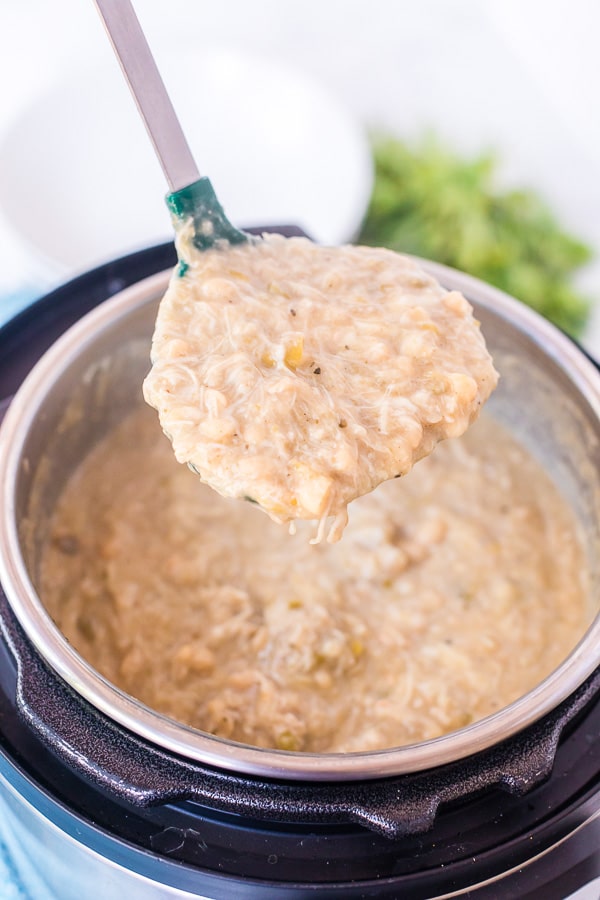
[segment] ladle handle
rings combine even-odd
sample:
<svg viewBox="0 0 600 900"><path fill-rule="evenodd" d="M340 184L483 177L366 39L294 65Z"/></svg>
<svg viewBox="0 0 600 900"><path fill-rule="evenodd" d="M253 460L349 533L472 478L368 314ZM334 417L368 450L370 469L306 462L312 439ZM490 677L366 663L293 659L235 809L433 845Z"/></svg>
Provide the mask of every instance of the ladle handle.
<svg viewBox="0 0 600 900"><path fill-rule="evenodd" d="M133 96L157 155L171 191L175 192L197 181L200 177L196 164L148 44L130 0L94 0Z"/></svg>

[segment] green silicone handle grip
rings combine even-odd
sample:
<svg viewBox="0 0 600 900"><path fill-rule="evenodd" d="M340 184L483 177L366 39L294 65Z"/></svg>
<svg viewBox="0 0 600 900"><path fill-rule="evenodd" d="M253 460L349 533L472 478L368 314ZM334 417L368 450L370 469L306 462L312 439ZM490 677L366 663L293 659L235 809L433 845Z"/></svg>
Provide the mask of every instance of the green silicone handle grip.
<svg viewBox="0 0 600 900"><path fill-rule="evenodd" d="M249 240L249 235L236 228L229 222L208 178L203 177L180 190L167 195L166 202L172 217L176 232L192 218L194 227L194 243L198 250L208 250L219 242L227 242L231 244L239 244Z"/></svg>

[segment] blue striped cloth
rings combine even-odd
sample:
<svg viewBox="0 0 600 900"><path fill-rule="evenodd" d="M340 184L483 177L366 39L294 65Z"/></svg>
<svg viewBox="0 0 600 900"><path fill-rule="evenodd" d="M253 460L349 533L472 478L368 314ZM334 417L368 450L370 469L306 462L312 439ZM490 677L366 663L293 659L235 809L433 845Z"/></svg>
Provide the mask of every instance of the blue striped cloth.
<svg viewBox="0 0 600 900"><path fill-rule="evenodd" d="M36 900L27 895L20 883L18 875L14 868L6 847L0 838L0 900Z"/></svg>

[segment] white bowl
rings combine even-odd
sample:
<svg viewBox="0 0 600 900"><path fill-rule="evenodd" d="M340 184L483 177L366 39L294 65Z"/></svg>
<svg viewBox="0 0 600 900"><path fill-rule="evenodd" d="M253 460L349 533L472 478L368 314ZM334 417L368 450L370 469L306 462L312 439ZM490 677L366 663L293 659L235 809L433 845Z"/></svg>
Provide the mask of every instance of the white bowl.
<svg viewBox="0 0 600 900"><path fill-rule="evenodd" d="M327 92L305 76L279 64L245 56L236 51L200 48L197 53L187 48L176 57L160 59L167 86L202 174L208 174L230 219L243 228L262 223L296 224L320 242L336 244L351 240L358 232L372 188L372 164L366 135ZM18 117L0 145L0 210L25 244L59 275L87 268L130 251L169 239L173 233L164 203L166 183L116 62L113 67L99 66L70 73L69 77L39 97Z"/></svg>

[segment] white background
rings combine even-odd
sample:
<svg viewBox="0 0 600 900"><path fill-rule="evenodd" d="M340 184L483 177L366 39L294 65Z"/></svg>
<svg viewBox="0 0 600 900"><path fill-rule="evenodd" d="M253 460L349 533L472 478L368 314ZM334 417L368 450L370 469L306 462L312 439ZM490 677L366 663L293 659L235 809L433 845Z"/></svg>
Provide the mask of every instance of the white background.
<svg viewBox="0 0 600 900"><path fill-rule="evenodd" d="M226 47L299 70L321 85L361 127L384 127L402 136L413 136L432 128L465 153L496 148L503 161L502 176L505 181L540 188L566 225L600 249L600 54L597 47L600 30L600 4L595 0L420 0L410 3L391 0L305 0L301 4L274 0L212 0L136 0L136 8L167 83L176 84L178 52L202 56L214 47ZM74 82L94 64L98 88L115 77L115 62L91 0L0 0L0 145L39 97ZM53 268L36 246L23 249L22 234L15 234L0 200L0 265L6 287L37 284L68 275L91 262L83 257ZM84 124L96 107L92 90L87 109L71 108L68 122L57 120L53 140L64 153L64 168L56 178L51 169L36 182L33 170L47 164L43 139L23 151L26 165L51 221L60 222L62 198L68 196L73 143L68 137L79 117ZM232 184L239 184L241 171L252 203L252 186L244 162L244 134L232 137L240 153L231 151ZM584 287L600 298L600 268L595 264L583 276ZM97 186L117 175L99 166L97 153L88 176ZM92 228L94 210L80 208L80 229ZM193 84L190 102L195 94L212 91L210 83ZM318 165L318 153L300 163L307 172ZM590 340L600 347L600 325L595 324ZM122 145L123 165L137 168ZM104 129L107 146L119 137ZM282 129L293 127L292 115L280 123ZM136 242L123 240L124 252ZM13 177L4 167L0 179ZM228 184L219 184L219 193L228 191Z"/></svg>

